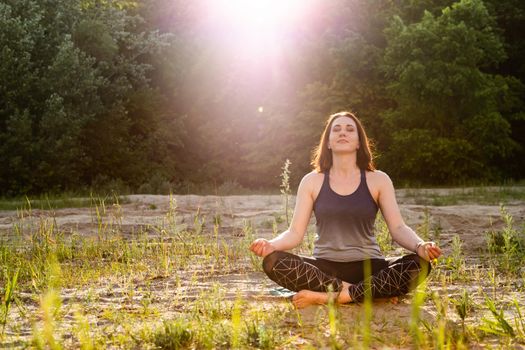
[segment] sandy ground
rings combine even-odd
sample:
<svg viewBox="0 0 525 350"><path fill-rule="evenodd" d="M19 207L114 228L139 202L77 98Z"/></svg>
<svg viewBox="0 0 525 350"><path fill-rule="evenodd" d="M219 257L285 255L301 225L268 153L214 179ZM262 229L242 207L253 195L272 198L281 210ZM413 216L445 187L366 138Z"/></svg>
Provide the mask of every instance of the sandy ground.
<svg viewBox="0 0 525 350"><path fill-rule="evenodd" d="M141 231L155 234L154 228L166 221L170 209L176 213L179 225L193 227L195 215L198 211L205 222L205 235L213 226L213 222L219 215L221 219L220 235L227 239L239 239L245 222L251 221L258 237L272 237L272 222L283 213L283 198L277 195L231 196L173 196L170 204L170 196L154 195L131 195L121 206L107 205L99 223L94 208L61 209L50 211L35 209L30 212L0 211L0 238L5 239L14 234L15 226L23 233L32 225L47 224L51 222L66 234L96 235L100 224L118 228L126 238ZM193 300L217 283L227 290L225 297L231 301L239 294L253 302L260 302L269 307L286 301L281 297L271 296L270 291L277 286L260 272L252 272L247 268L211 276L207 274L200 276L198 271L183 271L176 278L171 276L134 284L135 292L130 294L125 281L95 281L93 287L82 290L62 290L61 295L65 309L65 319L72 319L76 304L89 305L87 311L91 322L99 327L108 327L108 331L117 331L115 323L104 318L105 310L141 310L140 301L145 298L146 290L155 292L150 304L159 311L159 320L173 318L184 309L184 301ZM488 231L500 229L503 225L499 206L468 204L445 206L428 206L414 204L414 197L402 191L397 191L403 217L409 226L417 229L429 219L429 228L440 231L440 240L445 256L451 252L452 237L457 234L461 239L466 260L476 265L482 249L486 247L485 236ZM394 338L400 323L408 323L411 313L410 297L406 297L396 304L384 300L375 302L372 329L380 332L388 338L388 333ZM23 338L31 334L31 328L17 310L13 309L11 319L18 319L18 330L6 330L7 337L18 335L4 343L6 347L21 345L19 335ZM514 226L519 227L525 223L525 202L512 202L505 207L514 220ZM488 281L486 285L449 285L447 292L450 296L458 295L462 289L467 289L473 295L491 291ZM315 321L326 309L313 307L301 311L304 324L314 326ZM343 320L350 322L363 312L360 305L350 305L341 307ZM20 297L30 313L38 307L38 301L31 295L22 293ZM437 313L433 306L427 304L422 311L422 319L433 320ZM524 305L525 299L520 293L503 293L498 297L509 298L518 297ZM444 291L437 280L431 288ZM290 318L289 324L297 322Z"/></svg>
<svg viewBox="0 0 525 350"><path fill-rule="evenodd" d="M195 214L199 211L206 227L211 228L216 214L221 216L221 233L226 236L231 235L236 236L243 227L243 221L250 221L260 237L269 237L272 232L271 225L274 219L283 214L283 198L277 195L229 196L216 196L174 195L172 199L171 207L174 208L180 225L193 227ZM430 220L430 230L440 228L442 245L445 250L454 235L459 235L464 244L465 253L477 255L478 251L485 247L485 233L492 229L500 229L503 225L499 206L470 204L446 206L432 206L412 204L414 197L405 197L403 190L397 192L403 217L408 225L416 229L424 223L426 215ZM161 195L133 195L127 196L129 203L118 206L110 205L105 207L105 215L101 215L103 224L118 226L124 235L136 233L142 230L151 231L151 227L157 226L166 220L166 214L170 209L170 196ZM13 226L17 224L23 226L36 225L48 218L53 218L57 227L64 232L74 232L84 235L96 235L99 225L95 208L75 208L71 209L44 210L34 209L30 214L13 211L0 211L0 238L14 233ZM506 206L507 212L513 217L515 226L522 225L525 220L525 202L514 202ZM294 198L292 196L289 207L293 208ZM311 225L316 221L312 215Z"/></svg>

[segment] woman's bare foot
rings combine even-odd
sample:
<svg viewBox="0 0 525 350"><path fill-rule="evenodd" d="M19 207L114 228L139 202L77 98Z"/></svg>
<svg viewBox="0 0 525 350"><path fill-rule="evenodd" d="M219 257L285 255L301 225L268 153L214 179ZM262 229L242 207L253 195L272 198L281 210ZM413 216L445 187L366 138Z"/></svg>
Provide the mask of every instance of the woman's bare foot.
<svg viewBox="0 0 525 350"><path fill-rule="evenodd" d="M292 301L294 306L299 309L312 305L320 304L324 304L328 302L328 293L309 291L311 290L301 290L293 296Z"/></svg>
<svg viewBox="0 0 525 350"><path fill-rule="evenodd" d="M311 305L318 305L327 304L330 299L331 295L328 293L322 292L318 292L307 290L301 290L292 297L292 302L297 309L304 308ZM350 302L352 300L348 292L349 283L343 282L343 287L341 292L337 296L336 302L342 304ZM335 297L336 293L330 293Z"/></svg>

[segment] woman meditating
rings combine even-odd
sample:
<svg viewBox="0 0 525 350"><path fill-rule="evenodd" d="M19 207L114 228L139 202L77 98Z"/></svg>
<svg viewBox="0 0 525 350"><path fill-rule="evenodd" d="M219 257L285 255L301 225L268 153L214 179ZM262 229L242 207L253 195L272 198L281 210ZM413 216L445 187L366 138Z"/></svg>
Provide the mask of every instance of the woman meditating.
<svg viewBox="0 0 525 350"><path fill-rule="evenodd" d="M273 240L257 239L249 247L256 255L264 257L263 268L268 277L284 288L297 292L293 297L293 304L299 308L314 304L325 304L332 296L337 303L359 302L363 300L367 285L373 298L392 297L405 294L427 276L430 270L429 261L441 256L441 249L433 242L425 242L403 222L395 196L393 184L387 174L375 169L367 136L358 118L350 112L339 112L329 117L312 162L315 170L304 176L299 185L293 217L289 228ZM386 259L382 254L374 236L373 228L378 209L380 209L394 241L414 254ZM315 214L317 235L313 257L304 257L285 252L301 244L313 210ZM368 263L369 273L365 276L365 267Z"/></svg>

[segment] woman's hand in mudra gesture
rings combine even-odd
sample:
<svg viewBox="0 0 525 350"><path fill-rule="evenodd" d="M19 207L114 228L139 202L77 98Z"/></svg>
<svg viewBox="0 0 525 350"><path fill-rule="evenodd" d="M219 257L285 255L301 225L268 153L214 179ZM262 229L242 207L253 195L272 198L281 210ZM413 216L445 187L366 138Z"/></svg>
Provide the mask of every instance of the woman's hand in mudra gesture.
<svg viewBox="0 0 525 350"><path fill-rule="evenodd" d="M276 250L276 249L273 244L269 241L265 239L261 238L254 240L250 246L250 250L255 254L258 256L264 257L270 254Z"/></svg>
<svg viewBox="0 0 525 350"><path fill-rule="evenodd" d="M417 254L424 259L428 261L431 261L438 258L442 253L440 248L433 242L424 242L417 246Z"/></svg>

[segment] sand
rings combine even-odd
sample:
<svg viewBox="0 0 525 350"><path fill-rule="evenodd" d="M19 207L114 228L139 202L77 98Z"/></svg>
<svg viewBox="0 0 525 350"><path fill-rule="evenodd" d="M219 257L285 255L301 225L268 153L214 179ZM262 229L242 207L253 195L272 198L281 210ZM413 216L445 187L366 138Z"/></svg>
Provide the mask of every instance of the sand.
<svg viewBox="0 0 525 350"><path fill-rule="evenodd" d="M200 213L200 218L204 224L203 234L209 234L215 220L220 217L221 223L220 236L227 241L237 240L243 235L242 228L248 221L255 227L255 236L268 238L273 236L272 224L275 220L282 221L283 198L278 195L227 196L164 195L133 195L125 197L122 205L107 205L98 219L95 208L71 208L51 210L34 209L30 212L16 211L0 211L0 238L7 239L14 234L15 225L24 234L29 232L29 226L54 224L65 236L77 234L96 237L100 224L121 233L124 240L140 232L147 232L151 235L159 234L153 229L170 220L170 213L175 214L179 228L194 227L196 212ZM184 312L184 304L194 300L217 284L226 290L225 299L233 300L239 295L253 303L259 303L265 307L274 307L287 302L284 298L271 295L270 291L277 286L265 277L262 272L254 272L247 266L236 271L223 271L212 275L199 272L203 267L183 271L176 276L164 276L142 281L93 281L93 287L81 290L63 289L61 294L66 316L71 318L76 304L85 305L87 299L96 301L86 311L89 315L88 319L99 327L107 327L109 331L117 331L118 326L104 318L104 310L124 310L140 312L140 303L145 297L147 290L155 296L148 302L159 311L158 320L174 318L179 312ZM431 232L439 232L439 239L445 258L452 253L452 238L457 235L463 243L462 248L465 259L469 263L470 273L475 273L486 244L486 236L489 231L501 229L504 225L499 205L462 204L445 206L432 206L415 204L414 196L402 190L397 193L402 215L409 226L418 229L427 222ZM409 295L396 303L385 300L374 301L372 329L386 336L394 336L402 323L409 322L411 311L411 300ZM482 303L482 291L493 292L489 282L482 279L479 285L452 283L444 288L438 280L431 283L430 288L454 298L465 288ZM521 227L525 221L525 202L515 201L506 205L506 210L513 218L515 227ZM300 311L305 327L315 327L315 320L327 310L320 307L311 307ZM351 322L362 313L362 306L358 305L341 306L343 322ZM20 327L17 332L28 337L31 333L31 325L14 308L9 318L18 320ZM38 301L30 294L22 292L19 296L29 314L38 308ZM427 301L422 310L422 318L432 322L437 313L432 303ZM501 294L497 298L518 298L523 305L525 300L521 292ZM21 344L18 340L8 339L14 333L8 329L7 345L16 346ZM435 195L435 192L420 191L422 196ZM127 285L133 285L135 290L131 297ZM448 190L437 190L442 196ZM290 313L290 324L296 323ZM284 228L286 224L280 221L279 228ZM290 197L292 209L294 197ZM477 320L482 315L473 315Z"/></svg>

